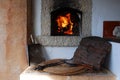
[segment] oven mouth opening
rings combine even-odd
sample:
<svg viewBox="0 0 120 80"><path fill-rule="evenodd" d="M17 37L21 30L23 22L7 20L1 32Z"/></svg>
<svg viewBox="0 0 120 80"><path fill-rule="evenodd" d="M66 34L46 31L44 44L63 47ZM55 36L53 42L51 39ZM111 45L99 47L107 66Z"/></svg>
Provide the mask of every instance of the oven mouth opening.
<svg viewBox="0 0 120 80"><path fill-rule="evenodd" d="M81 25L82 21L82 12L76 9L71 8L67 7L62 7L64 8L60 8L55 10L51 12L51 36L80 36L81 31L82 27L82 23Z"/></svg>

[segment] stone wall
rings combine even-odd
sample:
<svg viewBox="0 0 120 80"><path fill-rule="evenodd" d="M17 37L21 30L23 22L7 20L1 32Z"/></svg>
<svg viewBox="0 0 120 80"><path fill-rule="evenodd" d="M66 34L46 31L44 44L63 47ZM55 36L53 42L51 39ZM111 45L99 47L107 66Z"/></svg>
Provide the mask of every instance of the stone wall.
<svg viewBox="0 0 120 80"><path fill-rule="evenodd" d="M92 20L91 22L92 8L92 1L90 0L67 0L68 2L68 3L64 0L42 0L41 5L42 5L41 14L41 35L37 38L39 42L40 43L45 46L78 46L79 42L80 41L82 37L90 36L91 34L91 24ZM82 11L82 35L75 37L77 36L50 36L50 29L51 23L50 18L50 14L54 9L58 9L56 8L63 6L60 4L65 3L69 4L70 5L66 7L69 7L74 8L79 10Z"/></svg>
<svg viewBox="0 0 120 80"><path fill-rule="evenodd" d="M0 80L19 80L19 76L22 71L27 67L27 63L26 50L26 36L27 28L26 30L27 26L26 28L27 22L27 0L0 0Z"/></svg>

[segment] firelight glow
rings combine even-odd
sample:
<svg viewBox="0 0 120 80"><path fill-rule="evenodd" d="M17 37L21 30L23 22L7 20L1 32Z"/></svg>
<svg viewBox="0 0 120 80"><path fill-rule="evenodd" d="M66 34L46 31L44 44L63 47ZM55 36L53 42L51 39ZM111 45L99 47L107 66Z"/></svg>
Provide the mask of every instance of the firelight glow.
<svg viewBox="0 0 120 80"><path fill-rule="evenodd" d="M58 16L57 21L56 19L58 26L58 32L64 31L63 30L63 28L67 28L67 30L63 32L65 33L63 34L73 34L72 30L73 26L73 24L71 20L71 15L72 14L68 13L64 16Z"/></svg>

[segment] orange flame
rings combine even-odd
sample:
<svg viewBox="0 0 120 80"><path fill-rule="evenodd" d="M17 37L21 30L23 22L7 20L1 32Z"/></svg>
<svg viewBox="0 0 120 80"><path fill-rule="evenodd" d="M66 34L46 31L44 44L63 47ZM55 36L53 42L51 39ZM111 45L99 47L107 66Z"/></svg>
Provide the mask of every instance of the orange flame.
<svg viewBox="0 0 120 80"><path fill-rule="evenodd" d="M69 35L73 34L72 30L73 28L73 24L71 20L71 14L69 13L64 16L59 16L56 21L57 21L58 27L58 32L64 31L63 30L63 28L68 28L68 30L63 32L65 33L63 34L71 34Z"/></svg>

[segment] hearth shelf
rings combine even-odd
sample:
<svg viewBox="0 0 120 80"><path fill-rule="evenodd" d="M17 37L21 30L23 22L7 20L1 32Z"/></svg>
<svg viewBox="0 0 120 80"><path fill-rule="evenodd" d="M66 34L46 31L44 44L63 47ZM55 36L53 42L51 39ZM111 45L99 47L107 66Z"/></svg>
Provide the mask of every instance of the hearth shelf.
<svg viewBox="0 0 120 80"><path fill-rule="evenodd" d="M36 38L38 42L39 43L44 46L53 46L57 47L55 46L60 47L64 47L62 46L66 47L64 46L70 47L74 47L78 46L81 39L81 37L79 36L37 36L37 38Z"/></svg>
<svg viewBox="0 0 120 80"><path fill-rule="evenodd" d="M105 72L93 73L87 73L79 75L67 76L54 75L52 74L40 72L33 70L33 67L35 66L29 66L22 74L21 72L20 79L21 80L116 80L116 79L115 75L110 72L111 71L105 70L103 71Z"/></svg>

